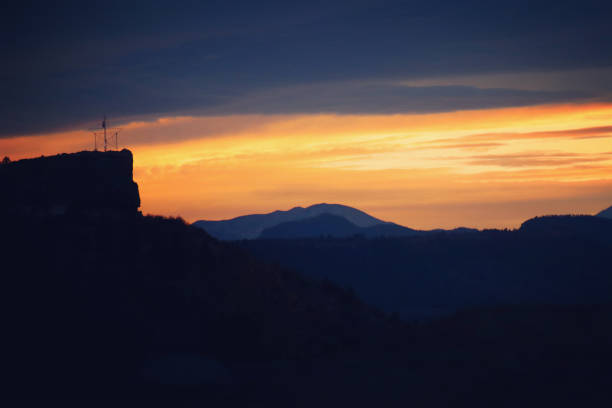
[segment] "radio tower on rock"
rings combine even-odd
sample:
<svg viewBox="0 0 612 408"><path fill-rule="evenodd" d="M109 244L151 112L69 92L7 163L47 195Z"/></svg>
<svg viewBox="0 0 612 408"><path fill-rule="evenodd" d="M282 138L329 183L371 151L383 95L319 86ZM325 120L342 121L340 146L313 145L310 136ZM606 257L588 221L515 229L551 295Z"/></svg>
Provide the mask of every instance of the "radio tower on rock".
<svg viewBox="0 0 612 408"><path fill-rule="evenodd" d="M90 131L92 131L94 136L94 151L97 151L97 140L98 136L103 136L104 144L104 151L109 150L109 138L108 133L112 134L110 137L114 136L115 146L115 150L118 150L118 134L122 129L117 127L113 128L109 128L106 116L105 114L100 128L91 128Z"/></svg>

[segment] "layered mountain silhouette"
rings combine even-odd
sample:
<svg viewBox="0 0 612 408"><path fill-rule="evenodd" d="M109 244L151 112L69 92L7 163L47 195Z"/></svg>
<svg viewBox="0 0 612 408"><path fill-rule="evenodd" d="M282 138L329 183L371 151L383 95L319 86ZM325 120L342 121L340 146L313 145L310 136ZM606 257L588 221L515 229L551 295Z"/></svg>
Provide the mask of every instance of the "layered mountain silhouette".
<svg viewBox="0 0 612 408"><path fill-rule="evenodd" d="M600 217L544 217L528 221L518 231L484 231L467 234L436 233L369 239L359 231L390 226L349 210L358 220L326 212L282 225L293 234L308 229L323 233L332 225L341 234L359 233L342 237L244 240L239 243L220 242L202 230L177 219L142 215L138 210L139 195L131 174L131 153L127 151L56 156L6 164L0 171L1 188L13 189L0 215L4 243L0 246L5 308L3 339L9 354L3 361L10 389L16 390L22 406L56 405L81 407L132 406L323 407L490 406L610 406L609 379L612 373L612 309L610 299L610 220ZM372 306L385 297L388 310L402 312L402 308L450 306L459 313L410 325ZM84 171L91 167L113 175L93 178L80 194Z"/></svg>
<svg viewBox="0 0 612 408"><path fill-rule="evenodd" d="M271 238L245 241L240 244L262 260L277 263L317 279L327 279L340 285L353 288L359 297L389 313L397 312L406 319L424 319L432 316L452 313L465 308L525 303L566 304L590 302L606 302L612 300L612 277L609 266L612 262L612 220L593 216L546 216L528 220L517 230L488 230L466 234L432 233L372 240L363 235L350 235L356 230L345 222L335 222L338 231L344 234L345 238L331 239L327 236L305 237L302 233L304 225L281 224L265 234ZM307 225L313 233L320 227L320 222L312 222Z"/></svg>
<svg viewBox="0 0 612 408"><path fill-rule="evenodd" d="M360 227L352 223L342 216L327 214L322 214L317 216L296 221L285 222L269 228L264 229L259 236L260 239L289 239L315 237L325 236L339 238L361 235L367 237L398 236L407 236L419 234L419 231L414 230L391 223L382 223L367 227Z"/></svg>
<svg viewBox="0 0 612 408"><path fill-rule="evenodd" d="M409 228L390 222L382 221L360 210L340 204L317 204L306 208L296 207L288 211L277 211L267 214L247 215L228 220L216 221L196 221L193 225L205 230L217 239L226 240L285 238L299 238L327 236L337 238L359 235L372 238L376 237L409 236L436 233L445 230L422 231ZM469 228L460 228L449 231L461 233L477 231Z"/></svg>
<svg viewBox="0 0 612 408"><path fill-rule="evenodd" d="M325 214L341 216L353 224L360 227L367 227L384 223L385 222L371 216L364 212L348 206L337 204L331 204L321 203L306 208L300 207L295 207L287 211L276 211L266 214L255 214L242 216L227 220L215 221L210 221L202 220L194 222L194 226L204 229L215 238L223 240L230 240L253 239L258 238L265 229L273 227L286 222L290 222L302 220Z"/></svg>

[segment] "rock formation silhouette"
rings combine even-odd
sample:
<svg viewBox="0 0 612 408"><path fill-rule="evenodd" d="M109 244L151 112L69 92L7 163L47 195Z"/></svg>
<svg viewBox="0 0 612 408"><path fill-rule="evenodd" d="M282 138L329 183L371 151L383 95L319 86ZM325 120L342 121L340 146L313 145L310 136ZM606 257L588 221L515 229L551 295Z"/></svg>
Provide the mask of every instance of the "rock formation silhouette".
<svg viewBox="0 0 612 408"><path fill-rule="evenodd" d="M7 162L0 167L0 189L2 196L0 203L0 211L5 214L40 215L55 215L71 213L109 214L136 213L140 205L138 186L133 180L133 156L128 149L120 151L99 152L95 151L84 151L72 154L66 154Z"/></svg>

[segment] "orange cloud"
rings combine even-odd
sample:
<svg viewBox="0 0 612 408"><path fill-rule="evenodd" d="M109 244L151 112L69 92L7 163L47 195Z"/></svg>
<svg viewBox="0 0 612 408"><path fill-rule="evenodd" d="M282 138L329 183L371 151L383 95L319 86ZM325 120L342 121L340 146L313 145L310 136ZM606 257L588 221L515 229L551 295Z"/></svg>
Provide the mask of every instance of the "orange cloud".
<svg viewBox="0 0 612 408"><path fill-rule="evenodd" d="M381 218L420 228L468 226L483 227L511 227L532 216L555 212L591 213L612 204L612 159L608 137L612 132L612 104L566 105L545 106L413 115L248 115L162 118L145 122L133 122L123 126L120 142L125 141L135 155L135 177L140 187L144 212L182 216L189 220L227 218L247 213L264 212L320 202L338 202L364 209ZM93 145L92 135L84 130L48 135L0 139L0 152L14 159L88 149Z"/></svg>

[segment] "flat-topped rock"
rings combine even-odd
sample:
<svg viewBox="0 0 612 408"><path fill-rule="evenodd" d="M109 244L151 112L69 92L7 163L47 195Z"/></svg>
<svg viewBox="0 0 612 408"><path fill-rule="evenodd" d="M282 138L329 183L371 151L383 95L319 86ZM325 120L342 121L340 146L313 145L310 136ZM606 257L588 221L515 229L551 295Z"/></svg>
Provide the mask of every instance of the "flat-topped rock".
<svg viewBox="0 0 612 408"><path fill-rule="evenodd" d="M6 213L45 215L76 213L136 213L140 205L138 186L133 180L133 155L128 149L120 151L101 152L97 151L89 151L28 159L0 164L0 192L1 190L0 210Z"/></svg>

